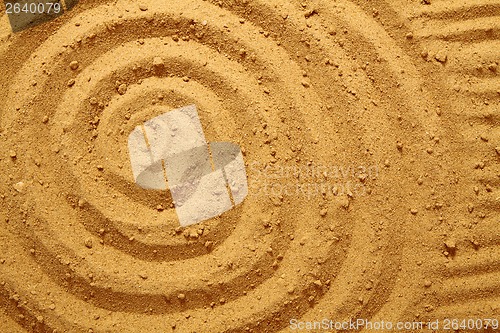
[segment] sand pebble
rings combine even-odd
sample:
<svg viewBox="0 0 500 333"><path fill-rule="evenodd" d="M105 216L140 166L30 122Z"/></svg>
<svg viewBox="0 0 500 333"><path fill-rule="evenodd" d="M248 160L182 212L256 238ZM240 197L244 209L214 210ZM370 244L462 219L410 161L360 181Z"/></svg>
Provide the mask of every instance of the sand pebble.
<svg viewBox="0 0 500 333"><path fill-rule="evenodd" d="M144 4L139 4L139 9L142 11L147 11L148 9L148 7Z"/></svg>
<svg viewBox="0 0 500 333"><path fill-rule="evenodd" d="M91 248L93 247L93 243L91 238L87 238L84 243L86 247L90 249Z"/></svg>
<svg viewBox="0 0 500 333"><path fill-rule="evenodd" d="M471 242L476 249L479 248L480 245L478 241L476 240L471 240Z"/></svg>
<svg viewBox="0 0 500 333"><path fill-rule="evenodd" d="M23 192L26 186L27 185L23 182L21 181L13 185L14 189L18 192L20 193Z"/></svg>
<svg viewBox="0 0 500 333"><path fill-rule="evenodd" d="M67 83L68 88L69 87L72 87L75 83L76 81L74 79L70 79Z"/></svg>
<svg viewBox="0 0 500 333"><path fill-rule="evenodd" d="M124 95L127 91L127 85L125 84L120 84L118 88L117 89L117 90L120 95Z"/></svg>
<svg viewBox="0 0 500 333"><path fill-rule="evenodd" d="M182 301L183 299L184 301L186 297L185 294L181 293L177 295L178 299Z"/></svg>
<svg viewBox="0 0 500 333"><path fill-rule="evenodd" d="M343 195L339 196L339 198L340 204L342 208L347 209L349 207L350 203L350 201L348 197L344 195Z"/></svg>
<svg viewBox="0 0 500 333"><path fill-rule="evenodd" d="M79 68L79 64L78 61L72 61L69 66L70 66L70 69L75 70L77 70Z"/></svg>
<svg viewBox="0 0 500 333"><path fill-rule="evenodd" d="M320 214L322 217L326 216L328 211L326 210L328 209L321 209Z"/></svg>
<svg viewBox="0 0 500 333"><path fill-rule="evenodd" d="M358 178L363 184L367 179L368 175L363 173L364 174L360 174L359 173Z"/></svg>
<svg viewBox="0 0 500 333"><path fill-rule="evenodd" d="M449 239L445 241L444 244L448 250L455 250L456 248L456 242L454 240L450 239Z"/></svg>
<svg viewBox="0 0 500 333"><path fill-rule="evenodd" d="M425 280L424 282L424 286L427 288L431 287L432 283L430 280Z"/></svg>
<svg viewBox="0 0 500 333"><path fill-rule="evenodd" d="M474 166L475 169L484 169L485 165L486 164L482 161L478 162L476 162Z"/></svg>
<svg viewBox="0 0 500 333"><path fill-rule="evenodd" d="M435 56L435 59L440 62L443 63L445 63L447 60L447 55L444 50L439 51Z"/></svg>
<svg viewBox="0 0 500 333"><path fill-rule="evenodd" d="M17 158L17 155L15 151L11 150L9 153L9 156L13 159Z"/></svg>
<svg viewBox="0 0 500 333"><path fill-rule="evenodd" d="M467 205L467 209L469 213L472 213L473 212L475 207L474 206L473 204L469 203Z"/></svg>
<svg viewBox="0 0 500 333"><path fill-rule="evenodd" d="M158 69L164 67L164 62L162 58L160 57L155 57L153 60L153 66Z"/></svg>

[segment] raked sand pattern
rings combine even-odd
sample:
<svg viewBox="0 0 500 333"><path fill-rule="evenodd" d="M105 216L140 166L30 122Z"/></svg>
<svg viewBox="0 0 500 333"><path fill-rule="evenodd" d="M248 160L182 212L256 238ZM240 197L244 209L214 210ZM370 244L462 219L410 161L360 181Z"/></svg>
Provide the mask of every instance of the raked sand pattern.
<svg viewBox="0 0 500 333"><path fill-rule="evenodd" d="M500 68L500 2L487 0L360 1L201 1L80 1L72 10L49 22L12 34L3 7L0 23L0 225L0 332L225 332L291 332L290 320L317 321L326 318L340 322L354 318L390 322L500 317ZM143 189L135 184L127 145L128 135L140 124L166 111L195 103L207 141L231 142L241 147L248 180L248 195L241 204L217 217L185 228L180 227L169 191ZM417 332L433 332L425 327Z"/></svg>

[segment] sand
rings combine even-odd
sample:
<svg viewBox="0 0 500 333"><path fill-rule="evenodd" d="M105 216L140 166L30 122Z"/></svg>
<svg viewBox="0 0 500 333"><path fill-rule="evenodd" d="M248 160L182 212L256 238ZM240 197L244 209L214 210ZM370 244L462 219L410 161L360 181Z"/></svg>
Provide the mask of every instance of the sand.
<svg viewBox="0 0 500 333"><path fill-rule="evenodd" d="M335 323L359 319L387 323L440 321L437 331L429 325L406 332L444 331L444 318L500 319L500 140L499 117L500 3L493 1L424 0L352 1L149 1L80 1L73 9L46 23L12 33L2 4L0 26L0 225L0 332L298 332L296 324L328 319ZM218 217L181 229L169 191L143 190L134 183L127 148L127 136L139 124L158 115L159 110L181 107L196 104L207 141L232 142L242 147L250 192L242 204Z"/></svg>

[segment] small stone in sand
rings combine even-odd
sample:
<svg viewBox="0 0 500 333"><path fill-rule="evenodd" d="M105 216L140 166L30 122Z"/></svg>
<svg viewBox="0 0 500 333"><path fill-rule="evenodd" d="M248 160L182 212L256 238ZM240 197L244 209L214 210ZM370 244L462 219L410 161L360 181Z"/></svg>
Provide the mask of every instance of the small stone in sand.
<svg viewBox="0 0 500 333"><path fill-rule="evenodd" d="M157 69L160 69L164 67L164 62L162 58L160 57L155 57L153 60L153 67Z"/></svg>
<svg viewBox="0 0 500 333"><path fill-rule="evenodd" d="M439 62L444 63L447 61L447 56L445 52L445 51L442 50L440 51L435 55L435 59Z"/></svg>
<svg viewBox="0 0 500 333"><path fill-rule="evenodd" d="M126 93L127 89L127 85L125 84L120 84L118 88L117 89L117 90L120 95L124 95Z"/></svg>
<svg viewBox="0 0 500 333"><path fill-rule="evenodd" d="M18 192L20 193L23 192L26 186L24 182L21 181L13 185L14 189Z"/></svg>
<svg viewBox="0 0 500 333"><path fill-rule="evenodd" d="M93 245L92 239L88 238L87 238L84 243L86 247L90 249L91 247L92 249Z"/></svg>
<svg viewBox="0 0 500 333"><path fill-rule="evenodd" d="M79 64L78 61L72 61L70 64L70 69L75 70L77 70L79 68Z"/></svg>
<svg viewBox="0 0 500 333"><path fill-rule="evenodd" d="M148 9L148 7L144 4L140 4L139 7L140 10L143 11L147 11Z"/></svg>
<svg viewBox="0 0 500 333"><path fill-rule="evenodd" d="M447 249L451 250L455 250L456 248L456 244L454 240L450 239L449 239L444 242L444 243Z"/></svg>

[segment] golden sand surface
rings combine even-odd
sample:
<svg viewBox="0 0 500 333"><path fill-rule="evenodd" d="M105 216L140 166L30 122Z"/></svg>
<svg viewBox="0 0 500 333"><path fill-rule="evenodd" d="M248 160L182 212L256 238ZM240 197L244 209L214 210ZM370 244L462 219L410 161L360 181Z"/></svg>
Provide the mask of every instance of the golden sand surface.
<svg viewBox="0 0 500 333"><path fill-rule="evenodd" d="M446 319L457 319L459 332L495 332L492 319L500 320L500 69L500 2L496 0L301 0L193 0L171 1L89 0L42 24L13 33L2 3L0 18L0 332L141 332L230 333L392 331L386 327L345 327L340 324L359 319L375 323L424 323L399 332L453 332L453 321L446 330ZM144 190L134 183L127 146L128 134L138 125L158 115L159 110L178 108L196 104L207 141L233 142L242 148L250 192L241 204L219 216L185 228L180 227L169 191ZM329 327L307 329L316 322L331 323ZM428 325L439 319L439 328Z"/></svg>

